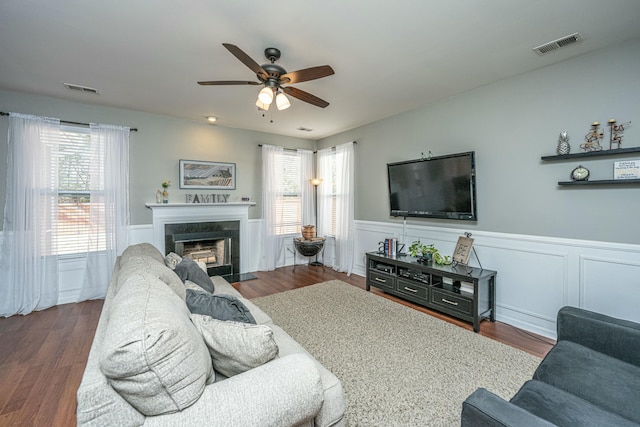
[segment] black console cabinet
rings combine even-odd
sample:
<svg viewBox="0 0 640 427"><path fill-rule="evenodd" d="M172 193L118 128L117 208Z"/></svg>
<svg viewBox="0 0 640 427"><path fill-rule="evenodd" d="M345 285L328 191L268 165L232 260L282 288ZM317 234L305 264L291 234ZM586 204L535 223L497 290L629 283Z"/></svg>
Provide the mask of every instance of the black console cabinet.
<svg viewBox="0 0 640 427"><path fill-rule="evenodd" d="M374 252L366 254L367 267L366 290L370 291L371 286L409 301L472 323L474 332L478 332L481 319L488 318L491 322L495 321L495 285L496 271L464 266L440 266L434 263L426 264L419 263L416 258L405 256L388 256Z"/></svg>

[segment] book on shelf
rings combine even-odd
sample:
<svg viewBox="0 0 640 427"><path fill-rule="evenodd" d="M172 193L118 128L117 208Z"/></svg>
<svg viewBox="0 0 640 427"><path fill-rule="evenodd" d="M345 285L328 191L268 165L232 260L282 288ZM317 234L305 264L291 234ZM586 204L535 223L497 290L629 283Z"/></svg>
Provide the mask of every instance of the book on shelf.
<svg viewBox="0 0 640 427"><path fill-rule="evenodd" d="M469 282L460 282L460 290L464 292L471 293L473 294L474 292L474 287L473 283Z"/></svg>

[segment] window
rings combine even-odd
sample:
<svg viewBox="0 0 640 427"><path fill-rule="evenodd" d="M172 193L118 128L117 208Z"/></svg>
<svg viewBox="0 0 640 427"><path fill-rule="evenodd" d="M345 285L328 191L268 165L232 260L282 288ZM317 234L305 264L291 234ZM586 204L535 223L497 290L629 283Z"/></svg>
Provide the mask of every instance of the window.
<svg viewBox="0 0 640 427"><path fill-rule="evenodd" d="M297 152L290 152L286 151L276 159L278 169L282 171L282 180L277 184L279 185L278 194L275 206L276 212L276 234L283 235L300 233L302 224L302 189L300 184L301 168L301 164L300 157Z"/></svg>
<svg viewBox="0 0 640 427"><path fill-rule="evenodd" d="M103 161L104 153L100 150L91 150L91 137L89 129L80 127L62 126L58 135L47 142L52 145L50 161L57 163L51 168L58 171L57 200L57 219L52 238L51 246L53 254L64 255L106 250L105 232L96 232L105 228L105 214L104 203L99 196L99 188L92 188L92 173L103 176Z"/></svg>

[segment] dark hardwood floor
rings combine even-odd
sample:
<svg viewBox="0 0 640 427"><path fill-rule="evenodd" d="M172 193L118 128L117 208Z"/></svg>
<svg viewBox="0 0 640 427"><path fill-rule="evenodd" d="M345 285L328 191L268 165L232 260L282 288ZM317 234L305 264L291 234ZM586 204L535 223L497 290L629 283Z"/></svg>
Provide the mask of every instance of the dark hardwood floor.
<svg viewBox="0 0 640 427"><path fill-rule="evenodd" d="M24 316L16 316L0 319L0 426L75 426L76 391L79 386L102 307L104 301L98 300L59 306ZM302 266L286 267L270 272L256 272L257 279L233 284L246 298L255 298L302 287L329 280L338 279L364 290L365 278L354 275L348 277L329 268ZM551 348L553 341L498 322L493 323L486 321L481 323L480 334L541 357ZM385 294L376 290L372 291L377 294L420 311L471 330L471 325L448 317Z"/></svg>

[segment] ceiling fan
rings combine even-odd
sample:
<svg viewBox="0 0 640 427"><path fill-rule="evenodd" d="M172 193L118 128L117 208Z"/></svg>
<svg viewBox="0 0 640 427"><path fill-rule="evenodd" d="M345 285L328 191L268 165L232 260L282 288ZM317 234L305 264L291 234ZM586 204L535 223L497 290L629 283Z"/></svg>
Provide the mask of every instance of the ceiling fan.
<svg viewBox="0 0 640 427"><path fill-rule="evenodd" d="M261 66L237 46L227 43L223 43L224 47L256 74L259 81L199 81L198 85L263 85L264 87L260 90L256 104L260 109L268 110L275 97L277 110L283 110L289 107L290 103L285 93L293 97L316 106L323 108L329 106L328 102L309 93L291 86L283 86L317 79L329 76L334 74L334 70L328 65L319 66L288 72L281 66L275 63L281 56L280 50L272 47L265 49L265 56L270 62Z"/></svg>

